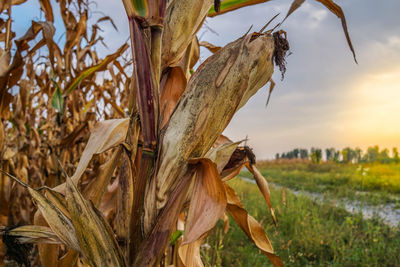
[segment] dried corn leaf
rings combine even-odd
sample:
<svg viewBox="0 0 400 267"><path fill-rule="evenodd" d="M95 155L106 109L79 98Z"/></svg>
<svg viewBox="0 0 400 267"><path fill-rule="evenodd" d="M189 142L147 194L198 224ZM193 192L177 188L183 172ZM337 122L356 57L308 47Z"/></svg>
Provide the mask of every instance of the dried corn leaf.
<svg viewBox="0 0 400 267"><path fill-rule="evenodd" d="M14 5L18 5L22 4L28 0L2 0L0 3L0 13L4 12L3 11L3 10L7 10L10 6Z"/></svg>
<svg viewBox="0 0 400 267"><path fill-rule="evenodd" d="M215 46L205 41L201 41L199 45L204 47L208 49L210 52L215 53L221 49L221 47L217 46Z"/></svg>
<svg viewBox="0 0 400 267"><path fill-rule="evenodd" d="M210 149L204 157L208 158L217 165L218 174L219 173L221 173L224 168L229 161L233 153L242 141L237 142L225 143L218 146Z"/></svg>
<svg viewBox="0 0 400 267"><path fill-rule="evenodd" d="M348 32L346 20L342 9L341 8L341 7L336 4L331 0L315 0L321 3L326 7L333 13L340 18L347 42L350 49L353 55L353 57L356 63L357 63L357 61L354 49L351 41L350 36Z"/></svg>
<svg viewBox="0 0 400 267"><path fill-rule="evenodd" d="M291 5L283 21L288 17L296 10L306 1L304 0L294 0Z"/></svg>
<svg viewBox="0 0 400 267"><path fill-rule="evenodd" d="M28 187L29 192L37 204L40 211L46 221L54 233L58 236L61 241L69 247L79 251L80 249L78 241L76 238L75 229L70 219L63 213L50 201L40 193L34 189Z"/></svg>
<svg viewBox="0 0 400 267"><path fill-rule="evenodd" d="M226 212L225 211L223 219L224 225L224 233L226 234L228 232L229 228L229 218Z"/></svg>
<svg viewBox="0 0 400 267"><path fill-rule="evenodd" d="M50 244L62 244L58 237L49 227L32 225L26 225L15 228L11 230L2 232L1 234L6 234L17 238L18 242L23 243L34 243L34 242Z"/></svg>
<svg viewBox="0 0 400 267"><path fill-rule="evenodd" d="M186 87L187 81L184 73L180 67L173 67L168 70L168 74L164 75L163 78L166 79L164 86L161 89L160 103L160 107L163 109L163 113L162 118L163 118L162 127L166 124L170 117L180 97L183 93Z"/></svg>
<svg viewBox="0 0 400 267"><path fill-rule="evenodd" d="M252 216L247 213L240 200L236 194L233 189L226 184L224 184L228 201L227 210L232 217L235 221L246 234L254 243L268 258L274 266L283 266L283 263L279 256L275 254L272 246L263 228Z"/></svg>
<svg viewBox="0 0 400 267"><path fill-rule="evenodd" d="M190 244L182 245L180 246L178 250L178 256L179 254L178 263L178 267L202 267L204 266L201 258L200 251L200 247L204 240L204 238L201 238Z"/></svg>
<svg viewBox="0 0 400 267"><path fill-rule="evenodd" d="M79 257L79 253L71 249L67 251L67 253L60 258L57 263L57 267L68 267L75 266L76 262L77 262Z"/></svg>
<svg viewBox="0 0 400 267"><path fill-rule="evenodd" d="M205 158L198 158L189 160L189 164L200 164L196 171L195 180L192 197L190 203L186 227L183 240L183 244L191 243L199 239L204 234L212 229L220 218L223 216L226 206L226 197L223 184L219 175L216 164L209 159Z"/></svg>
<svg viewBox="0 0 400 267"><path fill-rule="evenodd" d="M39 0L40 6L41 4L41 9L44 11L47 22L48 21L54 22L54 19L52 7L50 1L51 0Z"/></svg>
<svg viewBox="0 0 400 267"><path fill-rule="evenodd" d="M96 207L98 207L103 196L110 182L112 176L116 167L120 160L123 148L119 147L112 155L107 161L107 162L100 166L98 172L97 170L98 175L91 182L87 187L83 194L85 198L93 202Z"/></svg>
<svg viewBox="0 0 400 267"><path fill-rule="evenodd" d="M43 244L39 243L37 244L38 248L38 252L40 261L43 267L51 267L56 266L58 259L60 249L60 245L48 244ZM34 224L38 226L43 226L48 227L48 224L40 211L41 210L37 210L34 217ZM76 250L70 249L74 251Z"/></svg>
<svg viewBox="0 0 400 267"><path fill-rule="evenodd" d="M3 154L1 153L3 150L3 146L5 138L4 127L2 122L0 120L0 153ZM0 190L3 190L3 188L0 188ZM1 186L1 182L0 184Z"/></svg>
<svg viewBox="0 0 400 267"><path fill-rule="evenodd" d="M125 260L113 235L112 231L99 212L97 212L95 207L87 202L80 193L73 182L69 177L66 177L66 194L67 206L70 213L72 222L76 230L76 234L82 254L86 261L93 266L126 266Z"/></svg>
<svg viewBox="0 0 400 267"><path fill-rule="evenodd" d="M75 184L77 184L93 156L95 154L101 153L121 143L125 140L128 129L129 123L129 117L124 119L116 119L108 120L101 122L97 123L91 133L90 137L86 146L82 154L74 175L71 178ZM59 192L63 192L66 184L62 184L53 189Z"/></svg>
<svg viewBox="0 0 400 267"><path fill-rule="evenodd" d="M245 164L248 169L253 175L257 185L266 201L270 209L271 215L276 226L277 223L273 207L271 201L270 196L270 192L268 184L266 180L256 167L255 165L251 164Z"/></svg>

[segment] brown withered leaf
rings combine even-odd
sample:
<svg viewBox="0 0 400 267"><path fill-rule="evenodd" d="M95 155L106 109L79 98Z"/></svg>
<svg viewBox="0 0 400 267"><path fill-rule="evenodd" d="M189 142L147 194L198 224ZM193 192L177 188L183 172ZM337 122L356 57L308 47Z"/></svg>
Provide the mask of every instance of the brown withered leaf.
<svg viewBox="0 0 400 267"><path fill-rule="evenodd" d="M69 249L65 255L64 255L59 259L57 263L57 267L66 267L75 266L76 263L79 257L79 253L77 251L70 249Z"/></svg>
<svg viewBox="0 0 400 267"><path fill-rule="evenodd" d="M221 49L221 47L217 46L215 46L205 41L201 41L199 45L204 47L208 49L210 52L215 53Z"/></svg>
<svg viewBox="0 0 400 267"><path fill-rule="evenodd" d="M18 242L23 243L34 243L34 242L50 244L62 244L62 243L58 237L49 227L33 225L27 225L23 226L20 226L13 229L9 231L7 231L7 235L13 236L17 238Z"/></svg>
<svg viewBox="0 0 400 267"><path fill-rule="evenodd" d="M67 206L70 213L72 222L76 230L76 236L81 249L80 251L87 262L93 266L126 266L125 259L120 249L112 231L108 224L94 206L88 203L79 192L71 178L66 177L66 194Z"/></svg>
<svg viewBox="0 0 400 267"><path fill-rule="evenodd" d="M256 167L254 164L248 164L250 163L246 164L247 169L253 174L255 180L258 187L266 201L270 209L271 215L276 226L277 222L274 211L271 201L270 196L270 192L268 184L266 180Z"/></svg>
<svg viewBox="0 0 400 267"><path fill-rule="evenodd" d="M178 267L202 267L204 266L201 258L200 251L200 246L201 246L203 242L205 237L203 237L191 243L179 246L178 251Z"/></svg>
<svg viewBox="0 0 400 267"><path fill-rule="evenodd" d="M225 211L223 219L224 223L224 233L226 234L228 232L229 228L229 218L226 212Z"/></svg>
<svg viewBox="0 0 400 267"><path fill-rule="evenodd" d="M331 0L315 0L321 3L326 7L333 13L340 18L342 25L346 38L348 45L353 55L354 60L357 64L357 61L355 53L351 40L350 36L348 32L346 20L342 9L341 8L341 7L336 4Z"/></svg>
<svg viewBox="0 0 400 267"><path fill-rule="evenodd" d="M275 86L275 82L271 79L270 80L270 85L269 92L266 104L267 107L268 105L268 104L270 100L271 95Z"/></svg>
<svg viewBox="0 0 400 267"><path fill-rule="evenodd" d="M54 19L52 7L50 1L51 0L39 0L40 6L41 4L41 9L44 11L47 22L48 21L54 22Z"/></svg>
<svg viewBox="0 0 400 267"><path fill-rule="evenodd" d="M215 147L219 146L223 144L229 143L233 143L233 141L229 139L229 138L224 135L221 134L217 139L213 145L213 147Z"/></svg>
<svg viewBox="0 0 400 267"><path fill-rule="evenodd" d="M223 184L219 175L216 164L207 158L198 158L189 160L189 164L200 164L196 171L194 188L190 203L186 227L183 240L183 244L191 243L197 240L204 234L212 229L220 218L222 217L226 207L226 198Z"/></svg>
<svg viewBox="0 0 400 267"><path fill-rule="evenodd" d="M74 249L78 251L80 250L79 244L76 238L75 229L70 219L63 213L50 201L44 196L40 193L34 189L28 187L29 192L37 204L40 211L46 221L54 233L58 236L61 241L69 247Z"/></svg>
<svg viewBox="0 0 400 267"><path fill-rule="evenodd" d="M3 150L3 146L5 138L4 127L2 122L0 119L0 154ZM0 189L1 190L3 190L3 188Z"/></svg>
<svg viewBox="0 0 400 267"><path fill-rule="evenodd" d="M0 13L4 12L2 11L7 9L11 6L14 5L18 5L22 4L28 0L3 0L1 1L0 2Z"/></svg>
<svg viewBox="0 0 400 267"><path fill-rule="evenodd" d="M126 136L129 124L129 117L124 119L114 119L98 122L92 130L90 137L86 146L82 154L79 162L74 174L71 178L75 184L77 184L93 156L95 154L101 153L123 142ZM58 186L53 189L59 192L63 192L65 188L65 183Z"/></svg>
<svg viewBox="0 0 400 267"><path fill-rule="evenodd" d="M286 19L288 17L303 4L305 0L294 0L291 5L284 19L281 23L282 24Z"/></svg>
<svg viewBox="0 0 400 267"><path fill-rule="evenodd" d="M235 221L246 234L249 238L268 258L274 266L283 267L283 263L279 256L275 254L271 243L262 227L252 216L248 214L235 192L231 187L226 184L224 184L226 192L228 204L227 205L227 210L232 217Z"/></svg>
<svg viewBox="0 0 400 267"><path fill-rule="evenodd" d="M58 259L60 249L60 245L50 244L43 244L39 243L37 244L38 248L38 252L40 261L43 266L44 267L49 267L56 266ZM40 211L41 210L37 210L34 217L34 225L48 227L48 224Z"/></svg>
<svg viewBox="0 0 400 267"><path fill-rule="evenodd" d="M0 48L0 77L5 75L8 69L10 63L11 57L10 52L7 52Z"/></svg>
<svg viewBox="0 0 400 267"><path fill-rule="evenodd" d="M123 148L119 147L113 153L111 157L105 163L100 166L95 179L92 180L85 189L87 189L83 193L85 198L93 202L96 207L98 207L103 196L110 182L112 176L117 165L120 160Z"/></svg>
<svg viewBox="0 0 400 267"><path fill-rule="evenodd" d="M217 168L219 175L229 161L233 153L242 141L238 142L225 143L213 148L212 148L206 153L205 157L208 158L217 165Z"/></svg>
<svg viewBox="0 0 400 267"><path fill-rule="evenodd" d="M164 75L163 78L167 81L162 81L163 87L161 88L160 105L163 111L163 116L162 114L163 121L161 125L164 127L171 115L179 99L183 93L186 87L187 81L184 73L180 67L173 67L168 70L168 74Z"/></svg>

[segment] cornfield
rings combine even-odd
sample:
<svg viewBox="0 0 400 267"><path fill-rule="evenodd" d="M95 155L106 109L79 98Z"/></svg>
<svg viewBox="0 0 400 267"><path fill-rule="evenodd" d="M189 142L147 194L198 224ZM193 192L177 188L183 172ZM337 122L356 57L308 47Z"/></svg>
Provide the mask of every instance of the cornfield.
<svg viewBox="0 0 400 267"><path fill-rule="evenodd" d="M23 4L28 0L5 0L0 2L0 41L4 44L0 50L0 147L1 151L0 198L0 232L3 238L0 244L0 260L6 264L58 266L203 266L199 248L221 218L228 228L228 213L274 266L283 266L282 260L274 252L273 247L261 225L245 210L238 196L226 181L235 178L244 166L252 173L276 223L267 182L255 166L256 160L251 149L222 135L234 114L262 87L270 81L270 94L274 84L271 78L275 63L284 73L286 52L290 49L285 32L270 26L274 18L261 31L246 34L222 48L203 41L199 43L196 35L207 17L213 17L246 6L268 1L238 0L213 1L177 0L122 0L129 20L131 44L124 44L116 51L103 58L96 52L104 37L101 28L104 23L114 24L110 16L103 16L91 25L87 20L91 13L89 2L84 0L57 0L58 9L53 9L51 0L39 0L45 21L34 21L23 36L16 37L13 28L12 6ZM355 58L342 9L330 0L317 0L341 19L348 43ZM54 17L60 15L65 27L65 41L60 46L55 39ZM200 45L207 48L214 54L197 67ZM294 0L285 19L305 1Z"/></svg>

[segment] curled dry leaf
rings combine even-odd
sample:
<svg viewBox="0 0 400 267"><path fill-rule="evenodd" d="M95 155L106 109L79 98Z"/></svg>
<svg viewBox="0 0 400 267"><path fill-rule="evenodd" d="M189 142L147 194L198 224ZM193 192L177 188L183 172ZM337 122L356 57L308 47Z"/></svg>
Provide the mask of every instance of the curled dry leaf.
<svg viewBox="0 0 400 267"><path fill-rule="evenodd" d="M80 251L79 243L76 237L75 229L70 219L56 207L53 203L40 193L34 189L28 187L29 192L37 204L40 211L49 226L52 230L59 238L65 245L78 251Z"/></svg>
<svg viewBox="0 0 400 267"><path fill-rule="evenodd" d="M126 266L125 259L121 251L110 227L93 205L90 205L82 196L71 179L66 176L66 194L67 206L70 213L72 222L76 230L76 235L81 249L80 251L87 262L93 266Z"/></svg>
<svg viewBox="0 0 400 267"><path fill-rule="evenodd" d="M202 267L204 266L201 258L200 251L200 247L204 241L204 237L201 238L189 244L181 245L178 250L178 256L179 254L178 263L178 267Z"/></svg>
<svg viewBox="0 0 400 267"><path fill-rule="evenodd" d="M205 41L201 41L199 45L204 47L208 49L210 52L215 53L221 49L221 47L217 46L215 46Z"/></svg>
<svg viewBox="0 0 400 267"><path fill-rule="evenodd" d="M229 143L227 142L209 150L205 156L205 157L209 159L216 164L218 172L219 173L221 173L224 168L229 161L233 153L242 141L238 141L240 142L234 142Z"/></svg>
<svg viewBox="0 0 400 267"><path fill-rule="evenodd" d="M357 61L355 53L348 30L346 20L343 11L340 6L339 6L336 4L331 0L316 0L321 3L326 7L333 13L340 18L347 42L350 49L353 55L354 60L357 64Z"/></svg>
<svg viewBox="0 0 400 267"><path fill-rule="evenodd" d="M254 164L245 164L248 169L253 175L257 185L266 201L270 209L271 215L276 226L277 222L274 211L271 201L270 196L270 192L268 184L266 180L256 167Z"/></svg>
<svg viewBox="0 0 400 267"><path fill-rule="evenodd" d="M5 139L4 127L2 122L1 121L0 119L0 153L3 154L1 153L3 150L3 146Z"/></svg>
<svg viewBox="0 0 400 267"><path fill-rule="evenodd" d="M173 67L168 70L168 74L164 75L163 78L167 80L160 83L164 84L161 89L160 104L161 109L163 112L162 119L163 117L162 128L166 124L170 117L179 99L183 93L186 87L187 81L184 73L181 67Z"/></svg>
<svg viewBox="0 0 400 267"><path fill-rule="evenodd" d="M4 0L0 2L0 13L4 12L2 11L8 9L10 6L15 5L19 5L27 1L28 0L12 0L6 1L8 0Z"/></svg>
<svg viewBox="0 0 400 267"><path fill-rule="evenodd" d="M225 211L223 219L224 223L224 233L226 234L228 232L229 228L229 218L226 212Z"/></svg>
<svg viewBox="0 0 400 267"><path fill-rule="evenodd" d="M108 161L99 167L98 174L96 178L92 180L83 194L88 200L92 201L94 205L98 207L105 192L110 182L112 176L117 165L120 160L123 148L119 147L116 151L114 151L112 155Z"/></svg>
<svg viewBox="0 0 400 267"><path fill-rule="evenodd" d="M123 119L116 119L108 120L101 122L97 123L93 129L92 129L90 137L86 146L82 154L74 175L71 178L76 185L84 172L93 156L95 154L101 153L113 147L122 143L125 139L127 132L129 124L129 118L125 118ZM59 192L63 192L65 189L65 183L58 186L53 189Z"/></svg>
<svg viewBox="0 0 400 267"><path fill-rule="evenodd" d="M54 19L52 7L50 1L51 0L39 0L40 6L41 4L41 8L44 12L46 17L47 22L48 21L54 22Z"/></svg>
<svg viewBox="0 0 400 267"><path fill-rule="evenodd" d="M216 164L209 159L205 158L198 158L189 160L189 164L200 164L196 171L195 180L192 197L190 203L186 227L183 240L183 244L191 243L197 240L204 234L212 229L220 218L223 216L226 206L226 197L224 187L218 172Z"/></svg>
<svg viewBox="0 0 400 267"><path fill-rule="evenodd" d="M250 239L268 258L271 262L275 266L283 267L283 263L279 256L275 254L271 243L262 227L245 209L240 200L236 194L233 189L226 184L224 184L228 201L227 210L232 217L235 221L246 234Z"/></svg>
<svg viewBox="0 0 400 267"><path fill-rule="evenodd" d="M17 238L18 242L23 243L31 243L36 242L50 244L63 244L58 237L49 227L33 225L26 225L24 226L20 226L8 231L4 231L0 233L2 235L6 234Z"/></svg>

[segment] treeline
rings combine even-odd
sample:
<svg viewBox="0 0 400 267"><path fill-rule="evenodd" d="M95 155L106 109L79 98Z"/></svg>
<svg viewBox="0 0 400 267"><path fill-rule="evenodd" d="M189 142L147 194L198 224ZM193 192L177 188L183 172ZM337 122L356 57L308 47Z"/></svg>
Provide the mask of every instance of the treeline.
<svg viewBox="0 0 400 267"><path fill-rule="evenodd" d="M323 160L327 161L331 161L339 163L372 163L376 162L383 163L400 163L399 153L397 148L395 147L390 151L386 148L380 150L379 146L373 146L368 148L365 152L358 147L354 149L347 147L341 150L338 150L334 148L328 148L323 151L322 149L318 148L304 149L297 148L287 152L281 154L277 153L275 156L276 159L284 158L285 159L306 159L310 160L314 163L319 163ZM324 151L324 159L323 157L323 153Z"/></svg>

